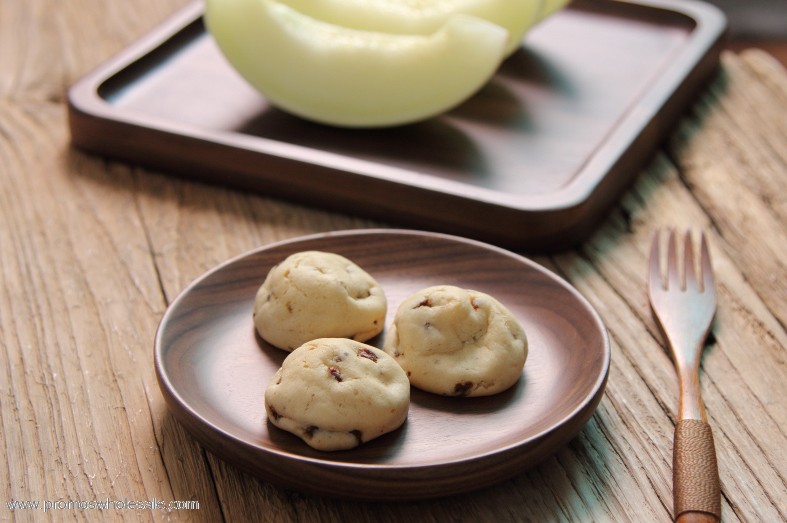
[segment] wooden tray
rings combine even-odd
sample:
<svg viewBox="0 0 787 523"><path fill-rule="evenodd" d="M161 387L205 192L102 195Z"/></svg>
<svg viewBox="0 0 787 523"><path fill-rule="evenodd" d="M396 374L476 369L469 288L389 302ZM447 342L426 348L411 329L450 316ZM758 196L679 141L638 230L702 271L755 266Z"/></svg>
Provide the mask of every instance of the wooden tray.
<svg viewBox="0 0 787 523"><path fill-rule="evenodd" d="M583 241L650 156L717 65L726 22L719 10L703 2L664 0L625 3L613 0L575 0L572 5L535 27L482 91L453 111L422 123L381 130L347 130L309 123L275 109L227 64L201 22L202 2L191 4L157 29L73 85L69 93L69 114L73 145L86 151L184 176L410 226L465 235L514 248L533 250L557 250Z"/></svg>

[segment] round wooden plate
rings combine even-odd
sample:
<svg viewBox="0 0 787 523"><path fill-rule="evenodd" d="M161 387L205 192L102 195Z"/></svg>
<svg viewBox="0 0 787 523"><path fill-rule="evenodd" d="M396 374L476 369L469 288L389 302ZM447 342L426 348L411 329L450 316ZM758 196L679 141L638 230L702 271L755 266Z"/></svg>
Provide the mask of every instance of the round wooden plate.
<svg viewBox="0 0 787 523"><path fill-rule="evenodd" d="M565 281L526 258L486 244L447 235L397 230L356 230L309 236L270 245L226 262L193 282L171 305L160 323L155 342L155 364L160 387L171 412L201 444L228 462L278 485L318 494L368 500L394 500L436 497L480 488L512 476L545 459L576 435L593 413L603 393L609 369L610 347L605 327L589 303ZM287 354L267 344L255 334L251 313L255 294L270 268L290 254L305 250L321 250L343 254L369 272L382 286L388 299L387 326L403 298L429 285L450 284L485 292L496 297L516 315L528 335L529 354L521 380L508 391L486 398L442 398L413 388L409 418L401 428L352 450L330 453L313 450L298 438L267 423L263 405L264 389ZM368 343L381 347L384 333Z"/></svg>

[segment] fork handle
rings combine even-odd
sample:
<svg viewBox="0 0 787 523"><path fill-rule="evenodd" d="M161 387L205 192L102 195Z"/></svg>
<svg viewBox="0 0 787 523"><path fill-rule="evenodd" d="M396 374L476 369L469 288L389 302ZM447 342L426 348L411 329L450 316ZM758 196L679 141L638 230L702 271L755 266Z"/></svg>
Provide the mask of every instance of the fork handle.
<svg viewBox="0 0 787 523"><path fill-rule="evenodd" d="M711 427L706 421L694 419L681 419L676 423L673 453L673 480L674 510L676 521L683 523L705 521L712 522L719 521L721 516L720 486L715 449Z"/></svg>

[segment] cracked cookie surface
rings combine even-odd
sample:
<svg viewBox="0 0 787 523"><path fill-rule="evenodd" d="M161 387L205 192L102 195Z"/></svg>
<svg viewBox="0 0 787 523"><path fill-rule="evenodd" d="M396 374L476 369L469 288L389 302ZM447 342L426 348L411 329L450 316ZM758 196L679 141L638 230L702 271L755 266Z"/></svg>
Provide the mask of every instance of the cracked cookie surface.
<svg viewBox="0 0 787 523"><path fill-rule="evenodd" d="M396 429L406 421L410 400L410 384L402 368L384 351L359 342L342 338L328 338L309 341L290 353L272 379L265 392L265 406L268 419L276 426L298 436L315 449L329 451L349 449Z"/></svg>
<svg viewBox="0 0 787 523"><path fill-rule="evenodd" d="M494 297L484 293L448 285L441 285L424 289L410 296L401 303L386 337L384 348L405 370L413 386L426 391L447 396L484 396L499 393L511 387L520 378L528 353L528 344L524 330L512 313Z"/></svg>
<svg viewBox="0 0 787 523"><path fill-rule="evenodd" d="M253 314L256 329L262 338L276 347L289 351L312 339L327 337L339 337L366 341L383 331L387 304L385 294L374 278L352 261L338 254L318 251L304 251L291 255L270 270L256 295Z"/></svg>

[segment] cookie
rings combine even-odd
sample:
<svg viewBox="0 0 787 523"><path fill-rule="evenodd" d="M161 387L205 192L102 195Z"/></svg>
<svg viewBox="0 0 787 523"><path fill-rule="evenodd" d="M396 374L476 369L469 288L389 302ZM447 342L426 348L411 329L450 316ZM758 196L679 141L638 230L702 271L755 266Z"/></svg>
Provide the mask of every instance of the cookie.
<svg viewBox="0 0 787 523"><path fill-rule="evenodd" d="M293 254L271 269L256 295L253 314L256 329L262 338L276 347L289 351L312 339L328 337L340 337L363 341L369 340L383 330L387 306L385 294L375 279L353 262L338 254L316 251L306 251Z"/></svg>
<svg viewBox="0 0 787 523"><path fill-rule="evenodd" d="M290 353L272 379L265 392L265 410L271 423L302 438L308 445L318 450L329 451L349 449L394 430L403 424L407 417L410 400L410 384L403 370L388 354L377 348L346 338L324 338L307 342Z"/></svg>
<svg viewBox="0 0 787 523"><path fill-rule="evenodd" d="M524 330L509 310L493 297L481 292L445 285L427 288L410 296L400 304L385 341L384 350L396 360L406 372L413 386L426 391L446 396L484 396L499 393L511 387L520 378L528 353L528 344Z"/></svg>

